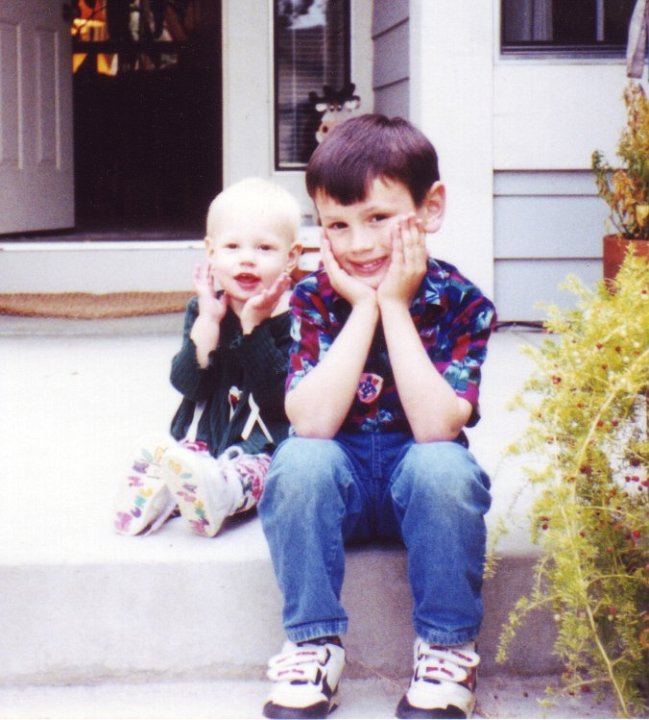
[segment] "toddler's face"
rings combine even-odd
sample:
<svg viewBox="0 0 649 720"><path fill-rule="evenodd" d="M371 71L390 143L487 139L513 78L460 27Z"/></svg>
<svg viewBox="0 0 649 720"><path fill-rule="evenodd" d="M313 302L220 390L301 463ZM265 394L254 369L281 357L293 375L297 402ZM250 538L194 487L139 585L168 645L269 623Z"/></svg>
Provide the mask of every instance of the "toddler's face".
<svg viewBox="0 0 649 720"><path fill-rule="evenodd" d="M224 290L230 299L230 303L235 311L243 307L247 300L272 286L275 281L283 272L292 269L298 251L289 238L265 219L239 216L235 219L225 217L215 224L213 231L214 237L208 238L208 248L209 260L217 285Z"/></svg>
<svg viewBox="0 0 649 720"><path fill-rule="evenodd" d="M330 242L334 256L343 270L376 290L386 274L390 265L392 248L392 232L399 217L413 213L421 215L422 210L416 207L409 189L400 182L380 178L376 178L369 187L364 200L345 206L322 192L316 194L315 202L323 229Z"/></svg>

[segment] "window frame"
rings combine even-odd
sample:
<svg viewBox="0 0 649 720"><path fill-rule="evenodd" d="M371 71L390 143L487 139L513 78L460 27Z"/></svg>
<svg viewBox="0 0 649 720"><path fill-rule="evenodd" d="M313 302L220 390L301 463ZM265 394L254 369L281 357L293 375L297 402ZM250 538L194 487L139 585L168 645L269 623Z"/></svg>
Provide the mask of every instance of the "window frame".
<svg viewBox="0 0 649 720"><path fill-rule="evenodd" d="M297 162L287 165L280 163L280 127L279 90L279 65L278 61L279 53L278 23L277 23L279 0L272 0L272 9L273 91L273 110L272 114L273 120L273 163L274 171L282 173L287 172L304 171L308 161L302 162ZM344 76L341 87L351 82L351 64L352 46L351 37L352 33L351 0L338 0L342 6L344 29L344 46L342 54L343 70ZM313 89L320 93L324 91L322 87Z"/></svg>
<svg viewBox="0 0 649 720"><path fill-rule="evenodd" d="M499 27L500 55L504 58L525 58L589 59L623 59L626 55L627 43L564 43L560 44L549 41L540 41L536 40L513 42L506 43L505 39L504 6L505 0L499 0L498 6L499 10Z"/></svg>

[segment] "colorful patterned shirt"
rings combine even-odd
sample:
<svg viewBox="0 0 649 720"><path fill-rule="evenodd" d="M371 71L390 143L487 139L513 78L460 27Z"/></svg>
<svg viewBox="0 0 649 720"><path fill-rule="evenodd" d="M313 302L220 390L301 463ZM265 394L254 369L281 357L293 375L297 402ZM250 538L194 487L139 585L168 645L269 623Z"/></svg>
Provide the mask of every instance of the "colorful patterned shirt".
<svg viewBox="0 0 649 720"><path fill-rule="evenodd" d="M453 266L442 261L429 259L427 272L410 308L410 313L429 358L458 395L471 403L474 409L467 426L473 426L479 419L478 400L481 367L486 355L486 345L495 320L494 305ZM351 305L333 290L326 272L322 268L298 282L291 300L292 309L290 365L286 385L287 391L295 387L325 356L351 312ZM411 432L398 396L382 328L379 323L360 379L357 395L342 427L342 431L387 432Z"/></svg>

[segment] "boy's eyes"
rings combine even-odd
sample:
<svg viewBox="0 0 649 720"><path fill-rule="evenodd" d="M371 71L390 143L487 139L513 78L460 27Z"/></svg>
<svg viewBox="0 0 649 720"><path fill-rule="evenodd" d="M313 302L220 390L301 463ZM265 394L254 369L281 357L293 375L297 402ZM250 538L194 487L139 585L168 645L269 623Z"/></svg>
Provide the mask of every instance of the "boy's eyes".
<svg viewBox="0 0 649 720"><path fill-rule="evenodd" d="M378 224L390 219L391 215L387 213L376 213L368 216L367 221L370 224ZM342 221L334 221L326 224L326 229L335 231L339 230L343 230L347 228L348 224Z"/></svg>
<svg viewBox="0 0 649 720"><path fill-rule="evenodd" d="M327 224L327 229L332 230L339 230L343 229L348 226L343 222L332 222Z"/></svg>

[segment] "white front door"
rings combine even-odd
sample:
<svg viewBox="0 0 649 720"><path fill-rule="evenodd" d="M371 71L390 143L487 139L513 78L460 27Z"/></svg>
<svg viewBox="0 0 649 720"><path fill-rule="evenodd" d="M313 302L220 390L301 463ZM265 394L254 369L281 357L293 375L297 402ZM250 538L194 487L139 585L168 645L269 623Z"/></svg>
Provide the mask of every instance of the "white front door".
<svg viewBox="0 0 649 720"><path fill-rule="evenodd" d="M51 0L0 0L0 233L15 233L72 227L74 223L73 138L72 129L72 86L70 30L62 15L62 3Z"/></svg>

